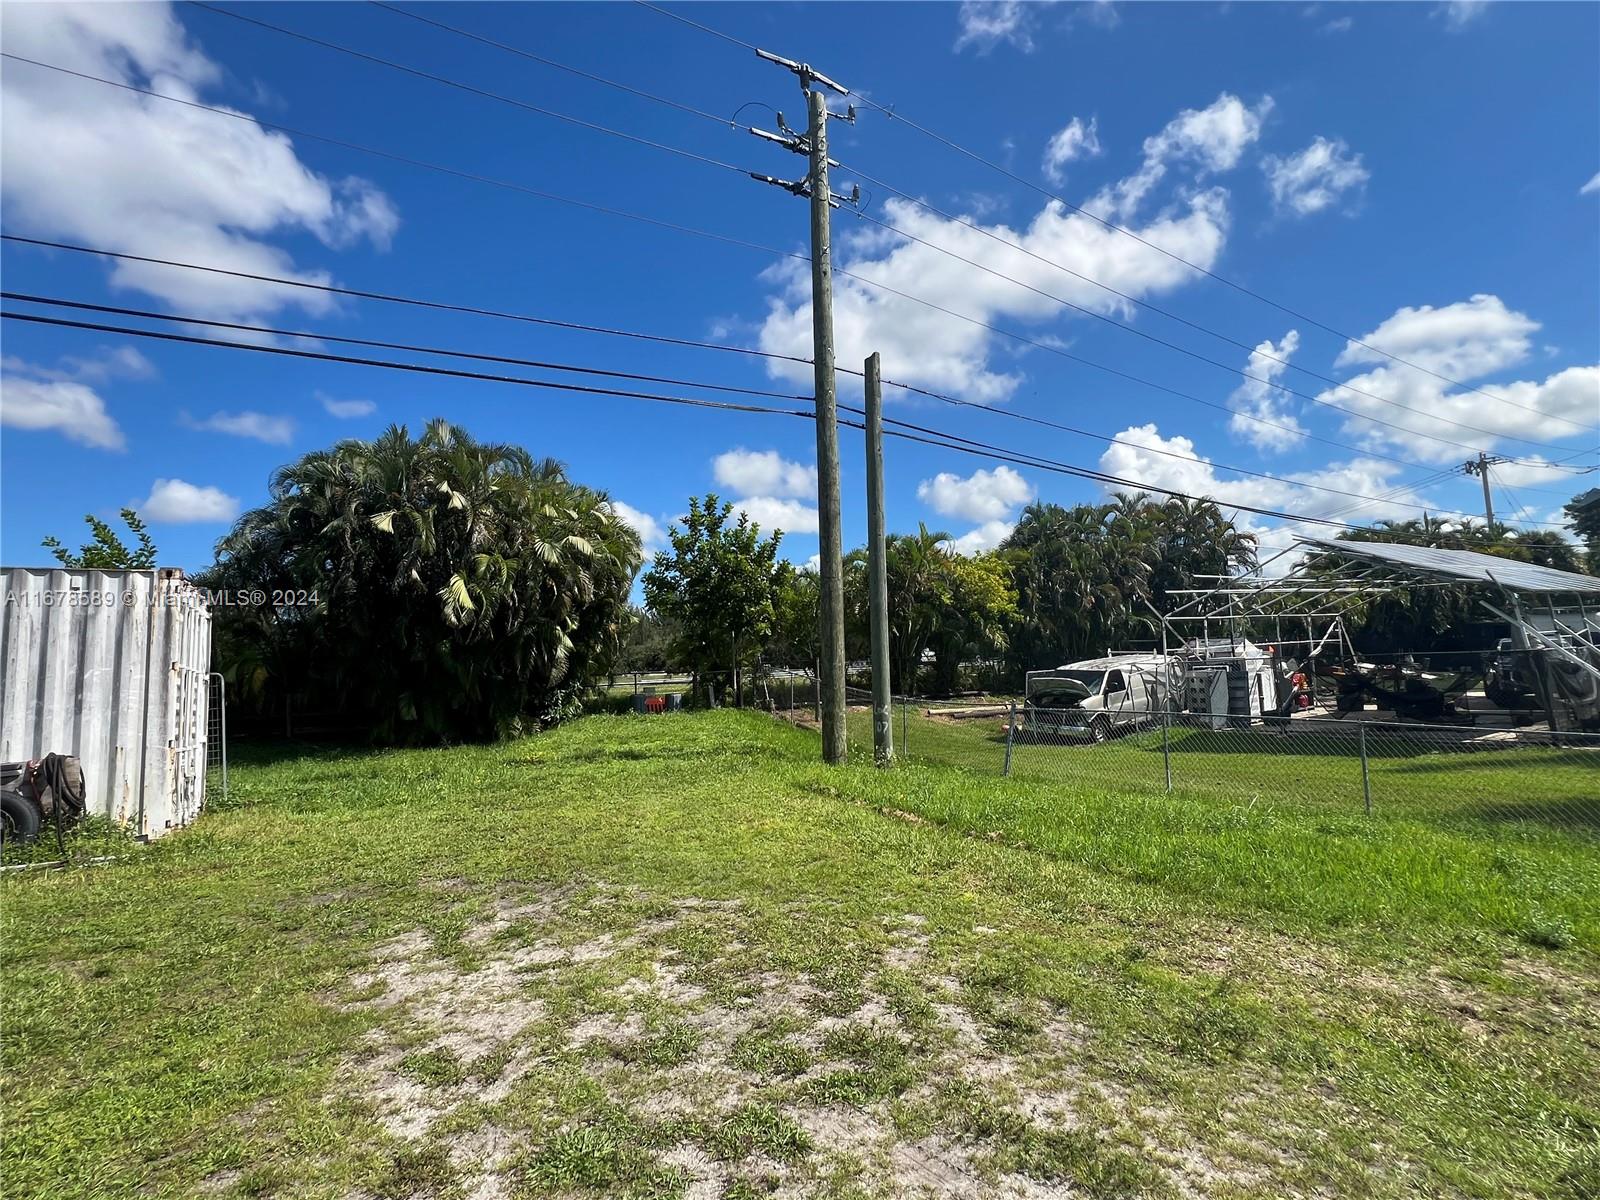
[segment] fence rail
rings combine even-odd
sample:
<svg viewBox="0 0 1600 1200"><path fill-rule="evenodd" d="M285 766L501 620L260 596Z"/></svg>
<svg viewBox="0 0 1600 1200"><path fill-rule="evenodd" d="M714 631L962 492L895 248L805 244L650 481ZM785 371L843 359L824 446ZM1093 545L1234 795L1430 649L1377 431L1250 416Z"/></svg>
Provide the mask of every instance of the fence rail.
<svg viewBox="0 0 1600 1200"><path fill-rule="evenodd" d="M1177 712L1144 713L1119 726L1096 725L1068 712L1018 707L1007 722L1004 774L1126 791L1148 790L1311 805L1374 815L1523 819L1600 829L1600 735L1310 717L1248 718Z"/></svg>

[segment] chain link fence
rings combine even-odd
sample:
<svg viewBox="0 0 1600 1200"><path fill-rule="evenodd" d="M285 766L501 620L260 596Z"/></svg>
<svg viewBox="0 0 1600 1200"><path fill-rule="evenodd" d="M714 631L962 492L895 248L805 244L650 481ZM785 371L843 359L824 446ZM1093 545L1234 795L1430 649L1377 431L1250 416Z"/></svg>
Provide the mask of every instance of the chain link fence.
<svg viewBox="0 0 1600 1200"><path fill-rule="evenodd" d="M1118 792L1156 791L1404 818L1530 821L1600 832L1600 735L1313 717L1250 718L1181 712L1143 713L1115 724L1085 720L1085 715L1016 705L1005 722L1003 774Z"/></svg>

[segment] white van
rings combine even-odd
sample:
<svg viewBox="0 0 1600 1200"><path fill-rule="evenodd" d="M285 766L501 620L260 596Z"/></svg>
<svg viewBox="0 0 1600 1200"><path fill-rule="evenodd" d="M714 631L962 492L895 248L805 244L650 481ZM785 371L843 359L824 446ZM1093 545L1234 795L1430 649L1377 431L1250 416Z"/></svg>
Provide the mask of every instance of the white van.
<svg viewBox="0 0 1600 1200"><path fill-rule="evenodd" d="M1024 711L1020 727L1024 733L1061 738L1086 738L1100 743L1115 733L1139 725L1171 702L1171 662L1162 655L1127 654L1078 661L1053 669L1030 672L1025 677Z"/></svg>

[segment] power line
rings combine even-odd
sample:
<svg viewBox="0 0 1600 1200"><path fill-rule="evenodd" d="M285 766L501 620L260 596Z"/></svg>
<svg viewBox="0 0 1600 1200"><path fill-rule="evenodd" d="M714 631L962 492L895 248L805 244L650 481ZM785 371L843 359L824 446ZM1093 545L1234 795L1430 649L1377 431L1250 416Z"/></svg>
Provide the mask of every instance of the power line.
<svg viewBox="0 0 1600 1200"><path fill-rule="evenodd" d="M471 360L677 386L706 389L783 400L812 401L811 396L546 361L344 336L315 331L285 329L18 292L3 291L0 299L49 306L288 338L313 339L329 343L463 358ZM1035 417L949 398L951 403L1108 443L1176 459L1188 463L1200 462L1196 457ZM1214 469L1264 479L1291 487L1370 502L1381 498L1221 463L1208 463ZM1403 501L1399 507L1467 515L1463 512ZM952 436L902 422L909 428Z"/></svg>
<svg viewBox="0 0 1600 1200"><path fill-rule="evenodd" d="M965 218L951 214L847 163L842 168L950 222L972 230L987 238L1119 298L1268 361L1331 385L1334 389L1348 391L1420 416L1418 410L1365 389L1339 380L1260 349L1118 289L1072 269ZM894 225L858 211L855 215L921 245L1014 284L1079 313L1169 349L1285 393L1327 405L1327 401L1301 393L1267 377L1255 375L1209 357L1090 308L1045 291ZM1446 422L1462 429L1533 445L1557 448L1550 443L1520 437L1446 418ZM1502 397L1495 397L1507 405L1541 417L1557 420L1586 432L1594 427ZM1337 410L1362 419L1373 419L1330 404Z"/></svg>
<svg viewBox="0 0 1600 1200"><path fill-rule="evenodd" d="M1506 399L1479 387L1467 384L1364 341L1196 263L1147 239L1134 231L1107 219L1050 189L1011 170L907 117L894 106L884 104L863 93L851 90L849 94L891 120L898 120L927 137L1084 216L1110 230L1123 235L1202 275L1354 345L1421 372L1458 388L1500 400ZM737 46L759 53L759 48L752 44L645 0L634 0L641 6Z"/></svg>
<svg viewBox="0 0 1600 1200"><path fill-rule="evenodd" d="M0 311L0 319L144 338L191 345L219 347L294 358L398 370L418 374L513 384L564 392L618 397L727 411L793 416L810 419L812 414L802 409L783 409L751 404L667 395L494 374L418 363L404 363L264 344L232 341L7 311Z"/></svg>
<svg viewBox="0 0 1600 1200"><path fill-rule="evenodd" d="M723 234L565 196L516 183L424 161L189 100L2 51L0 57L174 103L408 165L523 193L534 197L785 258L809 262L809 256ZM1396 456L1354 446L1220 404L1071 353L1053 345L980 320L837 266L834 273L1046 352L1187 401L1229 413L1259 425L1361 455L1420 469L1424 466ZM290 286L389 300L398 298L266 276L6 235L10 239L51 247L250 278ZM805 362L809 359L658 336L651 340ZM460 306L434 305L441 308L525 320L539 319ZM887 379L884 383L949 402L954 398ZM1549 464L1517 460L1533 467ZM550 321L546 323L582 328L568 323ZM859 371L837 368L858 377ZM593 328L592 332L620 332Z"/></svg>
<svg viewBox="0 0 1600 1200"><path fill-rule="evenodd" d="M487 354L406 343L344 337L312 331L292 330L4 291L1 299L203 326L287 338L316 339L327 342L496 363L693 388L728 391L782 400L809 400L809 397L673 378L626 373L608 369ZM389 361L297 350L254 343L239 343L116 326L7 312L7 318L82 329L149 337L182 343L262 350L297 357L381 367L400 366ZM940 438L1014 461L1049 469L1069 466L1041 456L1027 454L903 420L886 418L886 423L914 433ZM521 377L490 376L483 373L438 369L410 363L402 368L469 379L479 378L544 386L548 381L531 381ZM648 393L548 383L554 389L686 403L690 401ZM1254 472L1241 473L1258 474L1289 486L1347 497L1367 503L1385 499ZM1151 490L1170 490L1071 464L1070 471L1083 477ZM729 407L724 402L694 401L702 406ZM1279 510L1249 508L1267 515L1284 516ZM843 404L845 410L861 416L861 408ZM745 406L761 412L784 411L761 407ZM1428 506L1401 502L1400 507L1424 508ZM1439 512L1468 516L1455 510L1434 509ZM1103 440L1116 441L1103 435L1086 434ZM1151 448L1123 442L1140 450ZM1165 452L1187 461L1197 460ZM1321 517L1299 519L1323 521ZM1226 470L1243 470L1222 466Z"/></svg>
<svg viewBox="0 0 1600 1200"><path fill-rule="evenodd" d="M374 359L256 343L232 341L0 310L0 319L187 344L439 376L502 383L566 392L610 396L736 412L794 416L814 420L813 412L573 384L413 363ZM1170 489L1045 459L930 430L918 433L922 427L895 421L902 429L886 431L886 435L1043 470L1194 501L1205 499ZM1229 504L1233 508L1275 518L1321 525L1344 525L1340 522L1243 504ZM855 406L841 406L851 413L861 413ZM860 429L859 422L840 422Z"/></svg>
<svg viewBox="0 0 1600 1200"><path fill-rule="evenodd" d="M1113 318L1044 291L887 223L858 212L858 216L920 244L1088 316L1232 374L1236 373L1269 387L1317 404L1332 408L1356 419L1366 420L1464 449L1479 448L1392 424L1288 387L1269 378L1256 375L1208 357ZM1257 348L1125 293L1046 258L963 218L953 216L922 200L851 166L851 171L947 220L971 228L987 237L1121 298L1214 337L1236 347L1344 390L1359 394L1416 415L1422 415L1415 409L1372 392L1343 382L1276 356L1260 352ZM382 0L368 0L376 7L578 76L647 100L732 128L740 128L737 122L650 92L559 62L487 36L411 12ZM1546 448L1558 448L1554 444L1487 429L1448 419L1447 423L1469 431ZM331 43L268 25L291 36L302 37L329 48L354 53L361 57L409 71L406 67ZM1580 429L1589 428L1563 417L1544 413L1506 398L1500 398L1506 403L1542 417L1549 416ZM508 99L467 85L460 85L479 94ZM425 77L454 85L453 81L424 72ZM226 15L234 15L222 9L212 9ZM676 152L676 148L652 144Z"/></svg>
<svg viewBox="0 0 1600 1200"><path fill-rule="evenodd" d="M286 36L461 91L568 123L586 129L747 176L752 173L746 169L719 159L624 131L404 64L208 3L203 0L189 0L190 6L279 33Z"/></svg>
<svg viewBox="0 0 1600 1200"><path fill-rule="evenodd" d="M41 305L285 337L318 340L338 344L436 354L502 364L676 386L689 387L775 399L811 402L808 395L644 374L541 360L435 348L411 344L342 336L321 332L286 330L248 324L8 291L3 291L0 298Z"/></svg>
<svg viewBox="0 0 1600 1200"><path fill-rule="evenodd" d="M583 209L806 263L810 256L646 215L565 196L516 183L432 163L284 125L259 120L254 117L1 51L0 56L82 79L190 107L397 162ZM1063 350L1059 347L975 318L835 265L834 273L1040 350L1187 401L1232 414L1258 425L1360 455L1425 470L1422 465L1390 454L1354 446L1221 404ZM211 268L198 268L301 287L315 285ZM37 244L94 253L114 253L41 241ZM184 266L162 260L122 255L133 260Z"/></svg>

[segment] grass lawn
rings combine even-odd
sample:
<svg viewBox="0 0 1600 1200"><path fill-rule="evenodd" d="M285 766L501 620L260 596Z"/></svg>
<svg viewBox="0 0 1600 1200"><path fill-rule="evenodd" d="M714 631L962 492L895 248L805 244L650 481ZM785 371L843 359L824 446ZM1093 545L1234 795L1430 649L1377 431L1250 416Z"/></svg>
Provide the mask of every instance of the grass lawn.
<svg viewBox="0 0 1600 1200"><path fill-rule="evenodd" d="M1201 790L1169 796L1026 774L996 779L981 733L949 733L986 773L946 766L822 768L814 735L752 713L724 711L660 717L594 717L506 746L399 752L290 751L234 764L231 805L117 862L3 878L4 1196L728 1197L783 1196L1572 1197L1600 1196L1600 846L1588 833L1524 822L1331 812L1325 806L1255 805Z"/></svg>

